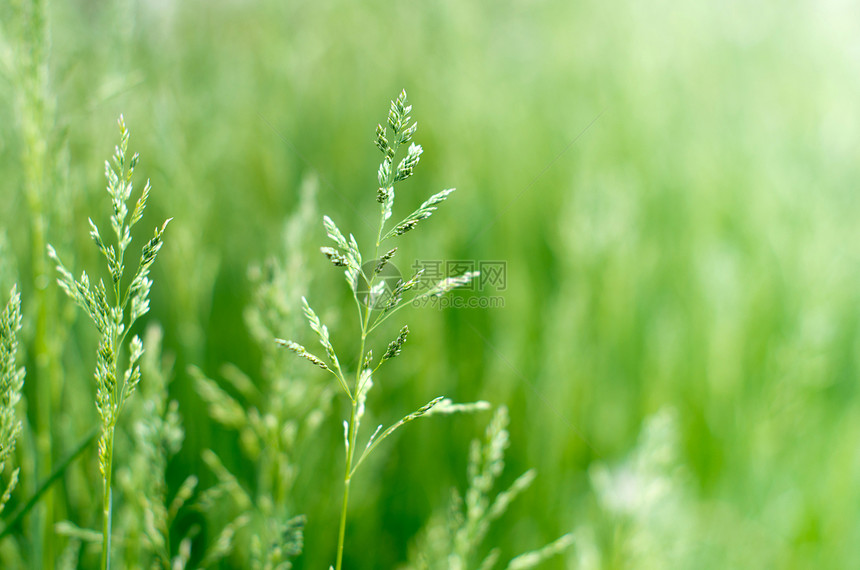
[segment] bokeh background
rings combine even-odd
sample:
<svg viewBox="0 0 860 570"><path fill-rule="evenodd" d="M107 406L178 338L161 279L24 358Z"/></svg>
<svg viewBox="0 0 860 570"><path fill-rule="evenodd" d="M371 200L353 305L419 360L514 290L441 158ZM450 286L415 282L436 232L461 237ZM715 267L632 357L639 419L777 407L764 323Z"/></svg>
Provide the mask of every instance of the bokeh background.
<svg viewBox="0 0 860 570"><path fill-rule="evenodd" d="M264 386L263 346L251 335L245 314L255 300L255 266L302 251L290 275L324 317L337 343L351 348L357 327L347 285L315 249L324 243L323 212L365 244L373 238L378 151L371 141L392 97L406 87L425 153L414 177L397 192L401 214L443 188L459 188L434 217L404 238L399 259L506 261L507 288L465 294L503 296L503 308L403 311L383 337L407 322L412 332L403 354L378 380L370 406L377 421L387 424L439 394L461 401L481 399L510 408L510 446L500 488L527 469L536 468L538 479L491 529L483 551L498 546L504 560L573 531L575 545L542 568L848 568L860 557L860 420L857 391L860 348L860 160L860 20L856 5L839 0L750 3L595 1L403 2L188 0L47 3L47 40L35 56L26 26L31 4L17 0L4 7L0 88L0 220L6 236L3 292L17 279L24 295L28 419L50 415L54 457L62 457L98 420L91 398L96 335L46 275L34 219L46 219L43 238L92 275L102 266L88 240L86 218L107 223L102 163L116 145L116 118L123 113L153 191L145 227L173 216L154 274L152 311L138 328L158 322L175 375L170 387L186 431L183 447L167 466L169 495L192 473L204 490L217 480L200 455L211 448L249 489L258 475L241 453L240 433L213 422L187 370L190 364L219 381L228 362ZM355 481L348 532L346 568L394 568L407 562L415 537L434 512L444 512L453 487L465 489L469 441L481 436L490 414L416 421L389 442ZM299 458L291 508L308 516L304 551L295 568L326 568L333 560L340 497L342 400L336 398ZM77 496L100 486L91 457L56 490L54 518L96 528L99 501ZM213 541L218 529L200 512L176 521L176 536L198 524L195 550ZM53 368L34 357L43 305L48 336L61 340ZM317 187L303 205L313 222L284 246L284 224L301 209L301 187ZM298 364L288 372L295 383L329 383L322 373ZM49 412L39 412L40 380L60 377ZM33 85L22 79L22 53L44 62ZM26 524L17 540L27 561L40 546ZM279 335L312 344L311 332L297 320ZM44 200L36 209L25 197L34 178ZM26 437L18 444L26 474L28 445Z"/></svg>

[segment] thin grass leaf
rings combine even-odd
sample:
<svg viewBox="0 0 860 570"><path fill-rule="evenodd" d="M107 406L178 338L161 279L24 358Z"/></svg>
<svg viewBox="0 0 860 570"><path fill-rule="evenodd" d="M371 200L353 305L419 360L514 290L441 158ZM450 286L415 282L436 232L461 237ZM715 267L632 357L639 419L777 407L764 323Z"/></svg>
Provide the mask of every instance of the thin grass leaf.
<svg viewBox="0 0 860 570"><path fill-rule="evenodd" d="M17 485L19 478L20 468L15 468L12 473L4 491L0 499L0 513L2 513L12 494Z"/></svg>

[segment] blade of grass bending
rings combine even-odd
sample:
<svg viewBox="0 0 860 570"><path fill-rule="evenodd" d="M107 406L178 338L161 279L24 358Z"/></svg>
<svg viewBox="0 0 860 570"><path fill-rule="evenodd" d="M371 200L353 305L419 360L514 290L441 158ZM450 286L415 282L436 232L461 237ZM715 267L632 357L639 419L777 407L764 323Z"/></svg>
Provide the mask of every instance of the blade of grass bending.
<svg viewBox="0 0 860 570"><path fill-rule="evenodd" d="M98 427L90 431L84 438L75 450L63 461L62 461L28 501L16 510L10 521L0 533L0 540L6 537L20 522L27 513L36 505L43 494L60 478L61 478L71 463L80 456L83 452L95 439L100 431Z"/></svg>

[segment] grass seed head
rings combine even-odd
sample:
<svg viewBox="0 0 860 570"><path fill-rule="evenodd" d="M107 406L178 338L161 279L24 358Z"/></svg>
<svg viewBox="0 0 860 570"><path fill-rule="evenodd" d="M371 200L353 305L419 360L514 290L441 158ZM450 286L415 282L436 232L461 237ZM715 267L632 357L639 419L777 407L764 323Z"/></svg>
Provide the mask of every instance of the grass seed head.
<svg viewBox="0 0 860 570"><path fill-rule="evenodd" d="M408 326L404 325L395 339L389 345L387 350L383 356L382 361L391 359L399 355L408 335L409 331Z"/></svg>

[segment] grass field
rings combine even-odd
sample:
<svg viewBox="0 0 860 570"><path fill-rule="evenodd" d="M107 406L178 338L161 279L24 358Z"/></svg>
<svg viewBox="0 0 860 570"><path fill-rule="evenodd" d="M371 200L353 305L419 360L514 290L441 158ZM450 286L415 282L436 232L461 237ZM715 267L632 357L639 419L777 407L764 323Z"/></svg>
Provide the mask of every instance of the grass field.
<svg viewBox="0 0 860 570"><path fill-rule="evenodd" d="M48 243L74 275L112 283L86 218L114 242L103 165L120 142L117 117L130 129L129 153L140 152L129 211L149 178L152 188L143 218L132 230L123 285L132 281L142 246L171 217L151 273L150 311L116 337L116 377L127 367L133 335L142 338L141 380L114 423L110 560L114 568L327 568L335 564L344 485L344 422L355 408L334 377L274 343L288 338L327 359L302 311L303 295L327 326L345 374L360 380L361 328L349 286L318 248L329 245L323 214L360 243L366 261L374 258L381 154L374 144L377 122L385 125L391 100L406 88L424 153L413 177L398 183L393 223L445 188L458 188L421 226L397 238L394 266L407 278L417 264L450 274L483 268L483 278L444 297L448 306L406 307L375 331L370 342L377 360L408 322L408 341L374 378L359 442L435 398L488 403L492 409L418 419L381 443L351 483L342 568L526 568L531 561L514 557L562 539L538 568L850 568L860 556L860 203L855 192L860 175L860 28L855 7L835 0L777 3L469 2L83 1L10 0L0 9L0 309L20 291L22 327L16 334L11 304L0 349L17 337L16 365L3 350L0 413L0 488L18 471L18 483L0 515L0 568L104 568L103 424L95 374L105 333L61 290ZM511 503L484 529L490 503L499 493ZM12 396L17 366L26 368L20 403ZM466 501L452 511L452 488Z"/></svg>

